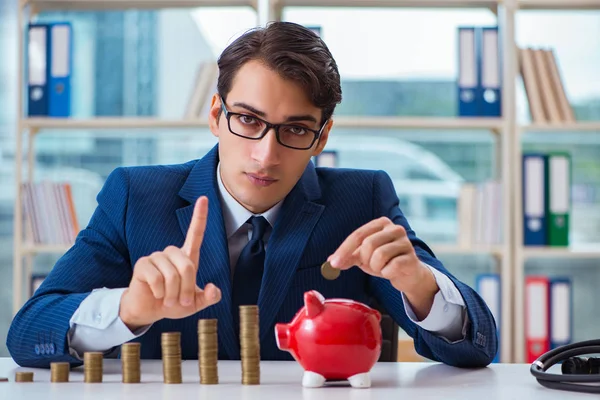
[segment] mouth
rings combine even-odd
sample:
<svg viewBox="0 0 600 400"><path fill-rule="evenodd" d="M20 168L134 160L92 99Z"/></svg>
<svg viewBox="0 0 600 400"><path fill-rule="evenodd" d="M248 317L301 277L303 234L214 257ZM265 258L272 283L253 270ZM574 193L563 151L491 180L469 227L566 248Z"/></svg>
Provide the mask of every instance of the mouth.
<svg viewBox="0 0 600 400"><path fill-rule="evenodd" d="M277 181L277 180L273 178L266 175L262 175L249 173L246 173L246 175L251 182L255 185L263 187L265 187L269 186Z"/></svg>

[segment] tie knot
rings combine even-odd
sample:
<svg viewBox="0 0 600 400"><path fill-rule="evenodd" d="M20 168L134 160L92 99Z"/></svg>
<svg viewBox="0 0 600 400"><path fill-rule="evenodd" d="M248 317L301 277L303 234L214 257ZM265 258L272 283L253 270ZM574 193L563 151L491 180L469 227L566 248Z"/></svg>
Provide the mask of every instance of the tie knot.
<svg viewBox="0 0 600 400"><path fill-rule="evenodd" d="M249 219L252 225L252 234L251 241L261 240L265 233L266 229L268 225L268 221L264 217L260 216L258 217L254 216Z"/></svg>

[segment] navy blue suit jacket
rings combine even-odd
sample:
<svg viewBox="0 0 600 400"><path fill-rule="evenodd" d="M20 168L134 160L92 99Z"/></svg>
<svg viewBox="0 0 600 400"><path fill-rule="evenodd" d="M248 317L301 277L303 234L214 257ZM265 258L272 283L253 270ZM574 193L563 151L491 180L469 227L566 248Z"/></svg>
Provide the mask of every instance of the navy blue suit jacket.
<svg viewBox="0 0 600 400"><path fill-rule="evenodd" d="M279 350L275 343L274 326L275 322L289 322L302 306L304 291L315 289L327 298L338 297L354 299L369 304L374 298L414 340L416 351L424 357L456 366L468 367L485 366L491 362L497 350L496 326L488 307L475 291L451 275L424 242L417 237L401 212L392 182L386 173L379 171L316 168L310 162L301 178L285 200L269 241L262 288L259 297L261 356L263 360L291 359L289 353ZM240 353L232 322L230 268L225 228L219 200L216 172L218 153L216 146L204 158L179 165L118 168L111 173L97 198L98 205L87 227L80 232L74 245L59 260L41 286L13 319L6 343L13 359L23 367L48 367L52 361L67 361L74 365L82 363L69 353L67 338L70 317L94 288L128 287L136 260L171 245L182 246L190 222L195 200L202 195L209 197L209 212L205 237L201 248L197 282L201 288L211 281L222 290L222 301L188 318L176 320L167 319L156 322L147 333L134 340L142 343L142 358L161 359L160 334L166 331L180 331L182 335L182 355L184 359L198 358L197 318L219 318L219 359L239 359ZM401 295L387 280L370 276L355 267L341 273L339 279L328 281L321 277L320 266L351 232L368 222L384 215L396 223L404 226L420 259L448 276L456 285L466 303L470 323L464 340L452 343L415 325L406 315ZM35 347L47 342L52 351L38 352Z"/></svg>

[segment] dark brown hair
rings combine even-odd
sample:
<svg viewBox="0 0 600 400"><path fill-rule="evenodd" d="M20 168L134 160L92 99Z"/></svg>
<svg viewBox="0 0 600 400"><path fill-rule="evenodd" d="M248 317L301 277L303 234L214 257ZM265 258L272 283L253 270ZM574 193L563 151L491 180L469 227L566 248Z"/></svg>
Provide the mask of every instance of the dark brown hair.
<svg viewBox="0 0 600 400"><path fill-rule="evenodd" d="M317 107L322 109L322 124L331 117L337 104L341 102L342 97L339 70L331 53L321 38L311 30L301 25L289 22L272 22L263 28L255 28L246 32L227 47L218 59L219 75L217 85L218 92L224 99L229 95L234 77L240 68L247 62L253 60L259 60L286 79L293 81L301 85L311 102Z"/></svg>

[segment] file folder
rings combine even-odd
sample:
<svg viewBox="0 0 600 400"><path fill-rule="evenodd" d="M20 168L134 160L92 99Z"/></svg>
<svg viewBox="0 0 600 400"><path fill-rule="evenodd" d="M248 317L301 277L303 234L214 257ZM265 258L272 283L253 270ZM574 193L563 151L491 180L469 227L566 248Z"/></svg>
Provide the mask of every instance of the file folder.
<svg viewBox="0 0 600 400"><path fill-rule="evenodd" d="M543 154L534 154L523 154L522 194L523 214L523 238L525 246L543 246L547 244L546 235L547 222L546 213L546 170L547 156Z"/></svg>
<svg viewBox="0 0 600 400"><path fill-rule="evenodd" d="M27 56L28 84L28 116L48 116L48 105L49 99L47 74L48 76L48 24L35 24L31 23L28 27Z"/></svg>
<svg viewBox="0 0 600 400"><path fill-rule="evenodd" d="M477 97L477 92L479 87L478 64L476 29L475 27L458 27L458 34L459 44L458 42L459 58L458 68L459 72L458 85L458 94L459 116L479 116Z"/></svg>
<svg viewBox="0 0 600 400"><path fill-rule="evenodd" d="M526 276L525 287L526 306L525 313L525 324L526 328L525 332L526 338L526 362L531 363L550 349L549 324L549 309L550 305L549 298L549 279L544 276Z"/></svg>
<svg viewBox="0 0 600 400"><path fill-rule="evenodd" d="M481 32L482 36L481 41L481 56L480 60L481 82L481 88L478 92L478 101L481 115L488 117L497 117L501 116L501 66L499 58L500 52L500 47L498 31L498 27L484 27Z"/></svg>
<svg viewBox="0 0 600 400"><path fill-rule="evenodd" d="M71 113L71 84L70 80L72 67L72 31L70 23L61 23L50 24L50 64L48 81L49 85L49 117L69 117Z"/></svg>
<svg viewBox="0 0 600 400"><path fill-rule="evenodd" d="M501 328L501 282L498 274L479 274L476 278L476 290L485 302L493 316L496 324L497 334L498 338L500 338ZM492 362L497 363L500 361L500 346L499 344L498 350ZM500 339L498 342L500 344Z"/></svg>
<svg viewBox="0 0 600 400"><path fill-rule="evenodd" d="M571 280L567 277L556 277L550 279L550 348L553 349L565 345L570 344L572 340L572 329L573 325L572 316L572 285Z"/></svg>
<svg viewBox="0 0 600 400"><path fill-rule="evenodd" d="M548 231L547 240L549 246L569 246L569 229L571 202L571 159L570 154L562 152L553 152L548 154L547 171L547 192L548 206L546 211L548 216Z"/></svg>

